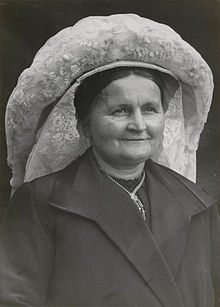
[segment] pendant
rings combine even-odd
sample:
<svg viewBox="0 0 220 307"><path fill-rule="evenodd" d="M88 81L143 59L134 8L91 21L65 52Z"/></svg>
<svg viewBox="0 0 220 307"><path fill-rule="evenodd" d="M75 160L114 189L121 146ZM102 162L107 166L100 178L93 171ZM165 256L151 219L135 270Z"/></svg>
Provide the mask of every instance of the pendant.
<svg viewBox="0 0 220 307"><path fill-rule="evenodd" d="M146 220L146 216L144 207L143 205L136 195L137 194L131 193L130 192L130 196L133 201L139 210L139 211L144 219L145 220Z"/></svg>
<svg viewBox="0 0 220 307"><path fill-rule="evenodd" d="M130 193L130 196L132 200L136 202L137 200L138 202L138 199L135 193Z"/></svg>
<svg viewBox="0 0 220 307"><path fill-rule="evenodd" d="M131 199L137 207L139 211L146 222L146 214L145 209L142 203L138 198L136 194L135 194L141 186L145 178L145 171L141 180L141 181L138 185L134 190L133 192L129 192L128 190L115 180L109 175L106 172L106 176L116 184L120 187L126 192L128 193Z"/></svg>

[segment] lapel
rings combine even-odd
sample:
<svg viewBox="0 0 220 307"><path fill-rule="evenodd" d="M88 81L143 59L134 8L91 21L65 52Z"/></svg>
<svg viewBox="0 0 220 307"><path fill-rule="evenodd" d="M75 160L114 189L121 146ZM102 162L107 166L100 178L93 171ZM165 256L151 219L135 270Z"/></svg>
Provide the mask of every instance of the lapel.
<svg viewBox="0 0 220 307"><path fill-rule="evenodd" d="M156 241L159 246L162 253L165 258L172 273L175 279L183 254L188 235L188 232L192 216L202 212L215 203L215 200L203 191L196 185L182 176L164 167L159 166L151 160L146 161L146 168L147 192L152 212L152 232Z"/></svg>
<svg viewBox="0 0 220 307"><path fill-rule="evenodd" d="M149 200L152 207L152 217L153 221L152 228L152 234L127 193L100 172L92 155L90 149L80 161L78 167L68 167L58 178L55 186L49 200L51 205L70 213L78 214L95 221L106 234L117 246L149 286L162 305L179 307L183 305L181 298L174 279L182 256L187 236L187 232L190 220L190 212L182 209L180 201L174 197L170 191L170 186L167 187L167 179L163 172L161 176L160 167L156 165L151 161L146 162L146 176ZM202 211L206 208L196 200L196 204Z"/></svg>

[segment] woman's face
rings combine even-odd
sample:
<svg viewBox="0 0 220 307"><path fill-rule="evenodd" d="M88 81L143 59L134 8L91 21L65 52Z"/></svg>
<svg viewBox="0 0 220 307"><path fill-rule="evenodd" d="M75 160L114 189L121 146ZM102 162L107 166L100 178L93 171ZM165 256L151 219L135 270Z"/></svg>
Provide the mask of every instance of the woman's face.
<svg viewBox="0 0 220 307"><path fill-rule="evenodd" d="M161 95L159 87L151 80L141 76L131 75L114 81L107 86L98 96L90 113L84 124L84 130L86 135L90 137L92 146L101 159L110 165L122 169L128 167L136 166L139 164L152 157L160 142L164 128L164 113L161 100Z"/></svg>

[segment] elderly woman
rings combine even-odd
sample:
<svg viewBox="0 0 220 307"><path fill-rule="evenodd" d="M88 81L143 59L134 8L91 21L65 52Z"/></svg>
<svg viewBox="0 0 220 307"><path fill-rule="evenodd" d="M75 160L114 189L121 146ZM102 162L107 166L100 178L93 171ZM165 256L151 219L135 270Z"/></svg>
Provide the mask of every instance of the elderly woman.
<svg viewBox="0 0 220 307"><path fill-rule="evenodd" d="M73 27L65 29L49 40L37 54L32 66L23 72L9 100L6 117L9 163L13 170L13 196L2 225L0 247L0 301L3 306L89 306L210 307L215 305L215 287L219 273L219 219L215 201L190 180L195 180L195 154L198 142L210 105L213 86L211 70L199 54L169 27L135 15L125 14L106 17L91 17L83 19Z"/></svg>

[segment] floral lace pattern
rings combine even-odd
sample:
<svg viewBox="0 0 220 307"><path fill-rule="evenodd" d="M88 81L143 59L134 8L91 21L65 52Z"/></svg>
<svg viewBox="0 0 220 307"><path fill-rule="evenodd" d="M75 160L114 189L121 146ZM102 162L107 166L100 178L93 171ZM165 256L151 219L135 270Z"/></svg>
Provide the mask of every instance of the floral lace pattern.
<svg viewBox="0 0 220 307"><path fill-rule="evenodd" d="M6 129L8 152L8 162L13 172L12 187L16 188L23 182L61 169L83 152L88 145L78 131L74 105L74 94L77 83L77 78L90 71L107 64L131 61L146 64L152 64L156 67L161 67L171 72L179 80L181 87L170 102L166 115L166 127L164 133L163 149L157 161L170 167L191 179L195 181L195 155L197 148L200 134L206 121L211 102L213 89L213 83L211 70L198 52L186 42L173 30L167 26L133 14L120 14L103 17L88 17L81 20L72 27L66 28L48 40L44 46L38 51L30 68L26 69L20 76L16 87L9 98L6 114Z"/></svg>

